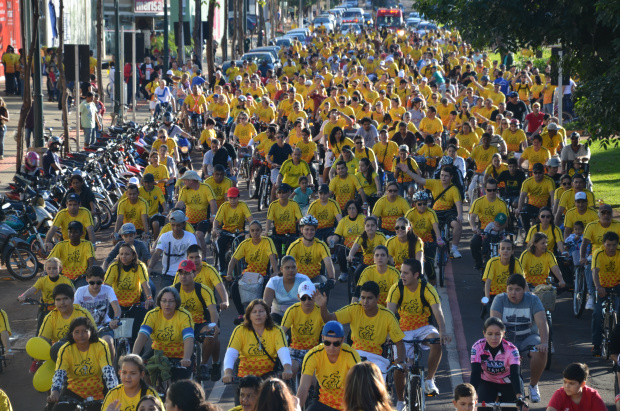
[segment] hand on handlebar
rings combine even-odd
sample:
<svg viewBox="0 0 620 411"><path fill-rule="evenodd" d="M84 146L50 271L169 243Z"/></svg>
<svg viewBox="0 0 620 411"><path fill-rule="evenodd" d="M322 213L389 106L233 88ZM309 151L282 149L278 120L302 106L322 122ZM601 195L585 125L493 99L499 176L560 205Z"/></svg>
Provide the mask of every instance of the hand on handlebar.
<svg viewBox="0 0 620 411"><path fill-rule="evenodd" d="M597 290L598 297L603 298L607 296L606 291L604 287L600 286L596 287L596 292Z"/></svg>
<svg viewBox="0 0 620 411"><path fill-rule="evenodd" d="M228 384L233 382L234 378L234 376L230 375L229 376L227 372L222 379L222 381L224 384Z"/></svg>
<svg viewBox="0 0 620 411"><path fill-rule="evenodd" d="M56 403L59 401L60 397L60 392L58 391L51 391L50 395L48 396L47 401L51 403Z"/></svg>
<svg viewBox="0 0 620 411"><path fill-rule="evenodd" d="M558 282L558 287L561 288L565 288L566 286L566 284L564 280L563 279Z"/></svg>
<svg viewBox="0 0 620 411"><path fill-rule="evenodd" d="M289 370L289 371L284 370L282 373L282 379L284 380L288 380L292 379L293 375L292 371Z"/></svg>
<svg viewBox="0 0 620 411"><path fill-rule="evenodd" d="M184 367L189 367L191 364L191 359L183 359L180 361L180 365Z"/></svg>
<svg viewBox="0 0 620 411"><path fill-rule="evenodd" d="M452 340L450 336L448 335L443 334L445 333L439 332L440 336L441 344L445 345L446 344L450 343Z"/></svg>
<svg viewBox="0 0 620 411"><path fill-rule="evenodd" d="M548 344L541 344L543 343L536 345L535 347L538 352L541 352L546 353L548 350Z"/></svg>

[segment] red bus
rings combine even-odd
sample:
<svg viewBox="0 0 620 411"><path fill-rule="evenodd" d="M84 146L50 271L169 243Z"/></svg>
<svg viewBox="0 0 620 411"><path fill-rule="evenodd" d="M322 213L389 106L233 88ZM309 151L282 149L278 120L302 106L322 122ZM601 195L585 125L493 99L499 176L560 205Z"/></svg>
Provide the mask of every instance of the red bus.
<svg viewBox="0 0 620 411"><path fill-rule="evenodd" d="M376 25L379 29L385 27L389 29L399 29L403 27L404 23L403 14L400 9L378 9L376 17Z"/></svg>

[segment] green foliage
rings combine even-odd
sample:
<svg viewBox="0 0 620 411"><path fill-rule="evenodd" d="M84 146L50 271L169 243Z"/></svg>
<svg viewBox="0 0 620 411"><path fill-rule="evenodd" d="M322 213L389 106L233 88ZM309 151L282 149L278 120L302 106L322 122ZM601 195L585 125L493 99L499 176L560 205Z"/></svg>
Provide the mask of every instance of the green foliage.
<svg viewBox="0 0 620 411"><path fill-rule="evenodd" d="M578 78L576 111L595 139L615 138L620 129L620 34L620 3L616 0L527 0L523 1L505 0L418 0L417 8L429 18L458 28L464 40L477 48L490 48L501 52L512 51L517 57L521 48L535 48L561 44L565 51L565 58L561 63L564 71L572 73L572 78ZM546 63L546 59L536 59L533 63L538 67Z"/></svg>

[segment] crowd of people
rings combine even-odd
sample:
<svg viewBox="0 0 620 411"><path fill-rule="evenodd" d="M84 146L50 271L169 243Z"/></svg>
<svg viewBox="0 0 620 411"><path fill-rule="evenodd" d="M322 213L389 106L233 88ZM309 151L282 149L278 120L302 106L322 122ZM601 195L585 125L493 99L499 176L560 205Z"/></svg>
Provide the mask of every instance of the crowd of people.
<svg viewBox="0 0 620 411"><path fill-rule="evenodd" d="M116 207L116 221L109 238L115 245L101 266L97 260L93 218L95 198L80 175L71 176L68 193L46 239L45 273L18 298L22 302L40 292L41 303L36 334L49 342L56 366L47 409L58 411L65 400L100 400L101 410L214 410L197 380L237 384L237 411L304 409L315 411L401 410L412 397L405 391L418 339L427 352L424 395L439 395L435 377L445 345L451 342L437 290L437 251L449 244L448 255L456 261L467 220L473 235L469 243L491 314L471 352L471 383L456 386L453 403L458 410L472 410L478 402L491 403L500 392L504 403L542 402L538 386L547 360L550 334L543 305L533 289L550 281L562 288L573 285L557 259L574 259L574 264L585 266L588 297L586 308L592 310L592 355L601 356L603 296L620 285L619 223L613 220L610 205L596 205L588 172L589 151L576 132L569 136L554 115L555 96L567 95L552 84L548 68L508 65L468 46L456 31L400 32L364 28L360 34L329 32L318 26L304 43L297 39L277 52L284 66L276 70L246 60L206 79L198 65L174 61L167 73L150 57L136 67L125 67L125 78L140 76L139 89L155 119L161 119L142 177L130 179ZM547 410L607 409L597 392L586 386L588 369L581 363L566 367L563 387L550 398ZM100 114L91 89L85 89L81 106L86 145L96 142ZM59 139L51 139L40 169L44 177L53 178L61 169ZM222 359L220 354L221 314L232 301L238 316ZM123 323L131 324L131 350L119 358L114 331ZM269 203L263 222L253 211L263 176L267 176ZM6 354L11 355L9 318L1 311L0 334ZM333 291L339 281L353 286L351 300L336 301ZM531 349L529 385L525 389L520 371L524 353ZM195 170L180 141L189 141L190 153L203 152L201 169ZM519 258L513 235L521 230L526 247ZM391 399L384 382L392 372L395 396ZM26 156L26 165L37 168L38 157ZM242 199L243 188L254 187L253 196ZM7 119L0 102L0 130ZM164 405L157 395L167 388ZM499 243L494 256L490 244ZM31 373L41 365L34 360Z"/></svg>

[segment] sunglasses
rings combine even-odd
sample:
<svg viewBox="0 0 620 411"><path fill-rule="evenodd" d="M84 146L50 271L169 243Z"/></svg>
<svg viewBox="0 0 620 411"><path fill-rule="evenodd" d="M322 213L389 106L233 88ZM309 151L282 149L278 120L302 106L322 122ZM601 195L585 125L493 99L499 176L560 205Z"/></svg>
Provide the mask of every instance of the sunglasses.
<svg viewBox="0 0 620 411"><path fill-rule="evenodd" d="M427 203L425 202L419 202L415 204L418 206L427 206Z"/></svg>
<svg viewBox="0 0 620 411"><path fill-rule="evenodd" d="M535 171L532 173L536 175L537 174L545 174L541 171Z"/></svg>
<svg viewBox="0 0 620 411"><path fill-rule="evenodd" d="M310 296L305 295L303 296L299 299L303 302L310 300L312 300L312 297Z"/></svg>
<svg viewBox="0 0 620 411"><path fill-rule="evenodd" d="M406 230L407 228L407 226L395 226L395 231L398 230Z"/></svg>
<svg viewBox="0 0 620 411"><path fill-rule="evenodd" d="M393 189L391 190L387 190L387 192L394 193L398 191L398 190Z"/></svg>
<svg viewBox="0 0 620 411"><path fill-rule="evenodd" d="M566 182L561 184L563 185L561 186L570 186L571 184L571 182Z"/></svg>
<svg viewBox="0 0 620 411"><path fill-rule="evenodd" d="M103 281L89 281L88 283L91 285L102 285L103 283Z"/></svg>
<svg viewBox="0 0 620 411"><path fill-rule="evenodd" d="M339 341L334 342L328 341L323 341L323 343L325 346L329 346L333 345L334 347L338 347L343 343Z"/></svg>
<svg viewBox="0 0 620 411"><path fill-rule="evenodd" d="M486 189L487 192L495 192L499 190L496 188L494 189Z"/></svg>
<svg viewBox="0 0 620 411"><path fill-rule="evenodd" d="M360 141L356 141L355 143L356 145L360 145L363 143Z"/></svg>
<svg viewBox="0 0 620 411"><path fill-rule="evenodd" d="M540 219L541 218L545 219L550 218L548 219L552 218L552 215L540 215Z"/></svg>

